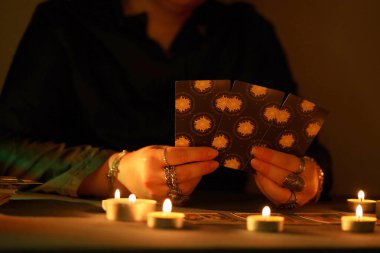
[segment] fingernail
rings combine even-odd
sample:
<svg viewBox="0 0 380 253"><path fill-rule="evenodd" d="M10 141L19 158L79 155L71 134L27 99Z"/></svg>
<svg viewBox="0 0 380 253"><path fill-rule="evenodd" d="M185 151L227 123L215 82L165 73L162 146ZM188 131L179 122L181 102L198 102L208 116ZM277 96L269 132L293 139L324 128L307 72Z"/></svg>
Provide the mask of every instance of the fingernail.
<svg viewBox="0 0 380 253"><path fill-rule="evenodd" d="M212 161L211 165L212 169L213 167L214 169L219 167L219 162L215 161Z"/></svg>
<svg viewBox="0 0 380 253"><path fill-rule="evenodd" d="M218 156L218 151L214 149L210 149L210 151L208 152L211 157L214 158Z"/></svg>
<svg viewBox="0 0 380 253"><path fill-rule="evenodd" d="M251 162L251 166L255 169L254 167L257 165L257 160L256 159L252 159Z"/></svg>
<svg viewBox="0 0 380 253"><path fill-rule="evenodd" d="M256 155L254 156L260 155L260 153L262 153L265 149L265 147L257 146L256 146L252 148L252 155Z"/></svg>

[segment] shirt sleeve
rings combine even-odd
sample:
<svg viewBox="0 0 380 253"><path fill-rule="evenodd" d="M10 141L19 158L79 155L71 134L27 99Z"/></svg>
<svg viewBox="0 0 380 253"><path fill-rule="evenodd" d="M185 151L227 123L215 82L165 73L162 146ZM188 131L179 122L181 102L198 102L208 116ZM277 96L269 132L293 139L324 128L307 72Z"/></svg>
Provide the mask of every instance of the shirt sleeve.
<svg viewBox="0 0 380 253"><path fill-rule="evenodd" d="M77 196L77 190L83 179L99 168L108 158L114 151L92 147L88 145L72 147L66 147L65 144L35 142L24 140L21 141L7 140L2 139L0 143L0 175L6 175L37 180L43 182L43 184L31 190L71 196Z"/></svg>
<svg viewBox="0 0 380 253"><path fill-rule="evenodd" d="M76 196L78 188L83 179L101 166L107 159L113 151L90 146L78 146L68 145L65 141L68 137L61 123L65 120L65 125L70 125L75 129L75 121L70 122L70 112L75 109L72 105L69 91L70 87L69 77L70 73L69 60L64 46L56 36L47 16L46 4L41 4L37 8L27 29L20 43L4 85L0 100L0 175L6 175L37 180L44 183L32 190Z"/></svg>

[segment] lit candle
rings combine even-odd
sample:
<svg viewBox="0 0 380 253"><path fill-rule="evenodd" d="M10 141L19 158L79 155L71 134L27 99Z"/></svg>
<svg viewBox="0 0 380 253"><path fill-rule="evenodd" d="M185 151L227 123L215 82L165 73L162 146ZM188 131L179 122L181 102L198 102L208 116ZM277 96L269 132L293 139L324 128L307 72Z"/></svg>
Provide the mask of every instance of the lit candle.
<svg viewBox="0 0 380 253"><path fill-rule="evenodd" d="M169 229L173 228L178 229L183 227L184 222L185 214L180 212L172 212L172 204L170 200L171 199L165 199L165 200L163 204L162 212L154 212L148 213L147 222L148 227L152 228Z"/></svg>
<svg viewBox="0 0 380 253"><path fill-rule="evenodd" d="M356 199L348 199L347 201L349 210L354 211L355 211L357 206L360 204L362 207L364 212L375 212L376 205L376 201L374 200L365 199L365 194L363 190L360 190L358 193L358 198Z"/></svg>
<svg viewBox="0 0 380 253"><path fill-rule="evenodd" d="M130 195L129 198L120 198L120 191L117 189L114 196L116 198L107 199L102 201L102 207L106 212L106 217L108 220L119 221L146 221L148 213L154 211L156 206L156 201L148 199L137 199L135 195L133 194Z"/></svg>
<svg viewBox="0 0 380 253"><path fill-rule="evenodd" d="M247 230L249 231L266 232L279 232L283 231L284 225L284 217L280 216L271 216L271 211L269 207L265 206L262 211L262 215L251 215L247 217Z"/></svg>
<svg viewBox="0 0 380 253"><path fill-rule="evenodd" d="M342 216L341 219L341 226L343 231L351 232L364 233L373 232L375 227L376 221L377 220L375 217L371 217L363 216L363 209L361 205L359 204L356 209L356 216Z"/></svg>

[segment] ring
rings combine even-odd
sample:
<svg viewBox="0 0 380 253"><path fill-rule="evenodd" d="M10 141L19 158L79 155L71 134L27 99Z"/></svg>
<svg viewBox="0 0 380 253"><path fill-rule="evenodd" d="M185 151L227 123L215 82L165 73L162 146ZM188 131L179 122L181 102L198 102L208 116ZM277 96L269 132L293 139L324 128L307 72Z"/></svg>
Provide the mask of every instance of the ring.
<svg viewBox="0 0 380 253"><path fill-rule="evenodd" d="M174 204L175 205L183 205L189 198L189 196L183 194L177 183L176 171L175 166L165 166L164 169L165 180L169 190L167 194L168 198L170 198Z"/></svg>
<svg viewBox="0 0 380 253"><path fill-rule="evenodd" d="M295 192L291 190L290 191L291 194L287 202L280 205L279 204L279 208L284 209L293 209L298 207L300 205L297 202L297 197Z"/></svg>
<svg viewBox="0 0 380 253"><path fill-rule="evenodd" d="M305 164L305 159L306 158L303 157L299 158L300 163L299 165L299 169L298 167L297 171L296 171L293 173L298 175L304 172L306 167Z"/></svg>
<svg viewBox="0 0 380 253"><path fill-rule="evenodd" d="M295 192L300 192L304 189L305 185L305 182L303 178L298 175L294 174L295 173L290 173L285 179L282 184L282 188L283 187Z"/></svg>
<svg viewBox="0 0 380 253"><path fill-rule="evenodd" d="M166 153L166 149L168 148L164 147L162 149L162 155L165 168L166 167L170 167L170 166L167 160Z"/></svg>

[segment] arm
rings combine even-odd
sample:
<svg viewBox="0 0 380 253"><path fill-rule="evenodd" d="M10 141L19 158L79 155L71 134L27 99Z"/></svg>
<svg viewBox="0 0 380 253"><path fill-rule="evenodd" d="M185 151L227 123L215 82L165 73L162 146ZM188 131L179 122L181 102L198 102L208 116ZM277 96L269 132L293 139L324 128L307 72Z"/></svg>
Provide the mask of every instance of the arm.
<svg viewBox="0 0 380 253"><path fill-rule="evenodd" d="M64 143L73 136L65 136L65 130L62 126L63 121L71 122L72 127L76 127L75 122L70 115L74 108L71 102L70 91L70 69L64 47L56 37L48 19L44 16L44 5L39 5L23 37L15 56L6 80L0 102L0 175L10 175L38 180L45 183L34 190L50 192L73 196L77 196L77 189L83 179L93 172L106 161L113 151L89 146L71 146Z"/></svg>

